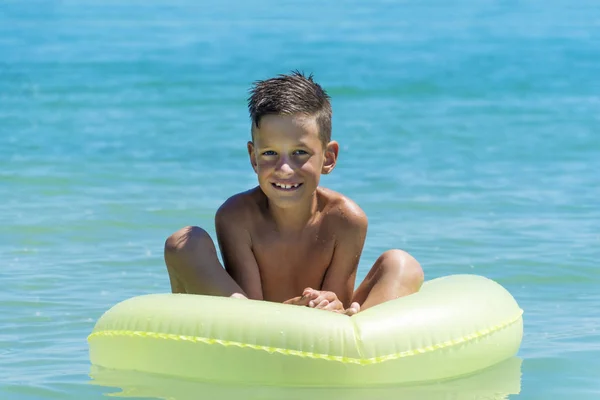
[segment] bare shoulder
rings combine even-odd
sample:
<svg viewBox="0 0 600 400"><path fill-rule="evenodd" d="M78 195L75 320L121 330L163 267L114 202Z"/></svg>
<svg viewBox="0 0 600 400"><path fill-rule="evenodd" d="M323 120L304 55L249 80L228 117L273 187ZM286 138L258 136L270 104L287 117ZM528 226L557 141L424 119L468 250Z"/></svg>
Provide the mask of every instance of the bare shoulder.
<svg viewBox="0 0 600 400"><path fill-rule="evenodd" d="M239 228L244 228L248 229L260 213L261 204L264 200L259 188L254 188L247 191L236 194L228 198L218 209L215 216L215 222L218 228L227 225L233 225Z"/></svg>
<svg viewBox="0 0 600 400"><path fill-rule="evenodd" d="M366 230L368 223L368 219L365 213L357 203L348 197L338 192L324 188L319 188L319 194L324 200L325 205L323 210L327 218L331 220L335 225L336 228L343 229L353 229Z"/></svg>
<svg viewBox="0 0 600 400"><path fill-rule="evenodd" d="M228 219L229 217L238 218L250 215L258 209L262 199L261 198L258 188L254 188L247 191L235 194L228 198L218 209L215 216L219 219L224 217Z"/></svg>

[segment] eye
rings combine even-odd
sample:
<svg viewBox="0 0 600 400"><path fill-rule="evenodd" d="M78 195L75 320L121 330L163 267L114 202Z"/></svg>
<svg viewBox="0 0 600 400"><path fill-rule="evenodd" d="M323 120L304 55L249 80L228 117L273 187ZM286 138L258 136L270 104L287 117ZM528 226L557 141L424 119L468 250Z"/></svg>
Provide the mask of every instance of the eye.
<svg viewBox="0 0 600 400"><path fill-rule="evenodd" d="M277 154L275 151L269 150L268 151L264 151L262 154L262 155L267 156L273 156Z"/></svg>
<svg viewBox="0 0 600 400"><path fill-rule="evenodd" d="M306 155L309 153L304 150L297 150L292 154L299 155Z"/></svg>

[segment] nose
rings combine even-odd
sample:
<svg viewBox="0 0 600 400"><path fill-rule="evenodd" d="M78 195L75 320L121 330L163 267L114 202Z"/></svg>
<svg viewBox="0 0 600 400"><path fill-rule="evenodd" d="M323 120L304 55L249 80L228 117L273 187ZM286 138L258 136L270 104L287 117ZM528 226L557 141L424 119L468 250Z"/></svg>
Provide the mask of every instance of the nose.
<svg viewBox="0 0 600 400"><path fill-rule="evenodd" d="M293 173L293 169L290 162L289 158L285 156L282 156L278 161L275 167L276 172L283 177L292 175Z"/></svg>

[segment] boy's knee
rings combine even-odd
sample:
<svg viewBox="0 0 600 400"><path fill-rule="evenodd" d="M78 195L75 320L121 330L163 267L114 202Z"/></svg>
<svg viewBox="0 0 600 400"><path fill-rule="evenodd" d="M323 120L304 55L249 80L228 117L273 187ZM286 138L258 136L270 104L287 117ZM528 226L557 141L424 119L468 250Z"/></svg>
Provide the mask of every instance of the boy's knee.
<svg viewBox="0 0 600 400"><path fill-rule="evenodd" d="M408 264L416 263L416 260L408 253L402 250L396 249L388 250L381 254L378 261L383 264L400 269L402 267Z"/></svg>
<svg viewBox="0 0 600 400"><path fill-rule="evenodd" d="M402 280L409 280L416 285L420 287L424 280L424 274L421 266L417 260L408 253L402 250L397 249L393 249L385 252L380 256L379 261L387 274L395 275L402 278Z"/></svg>
<svg viewBox="0 0 600 400"><path fill-rule="evenodd" d="M165 254L172 254L185 253L209 247L215 247L210 236L204 229L196 226L187 226L177 231L168 237L165 243Z"/></svg>

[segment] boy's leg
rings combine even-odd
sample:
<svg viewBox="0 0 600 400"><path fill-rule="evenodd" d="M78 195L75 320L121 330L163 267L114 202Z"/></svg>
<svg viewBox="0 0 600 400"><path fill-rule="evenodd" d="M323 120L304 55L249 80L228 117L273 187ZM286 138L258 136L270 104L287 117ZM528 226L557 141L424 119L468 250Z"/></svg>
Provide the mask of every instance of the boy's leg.
<svg viewBox="0 0 600 400"><path fill-rule="evenodd" d="M188 226L174 233L165 242L164 256L170 279L172 292L177 293L200 294L204 295L227 296L237 293L246 296L243 291L222 266L218 259L214 243L209 234L201 228L193 226Z"/></svg>
<svg viewBox="0 0 600 400"><path fill-rule="evenodd" d="M359 302L361 311L381 303L411 294L417 292L420 288L424 279L423 271L419 263L409 254L400 250L388 250L381 255L374 264L369 272L354 294L352 302Z"/></svg>

